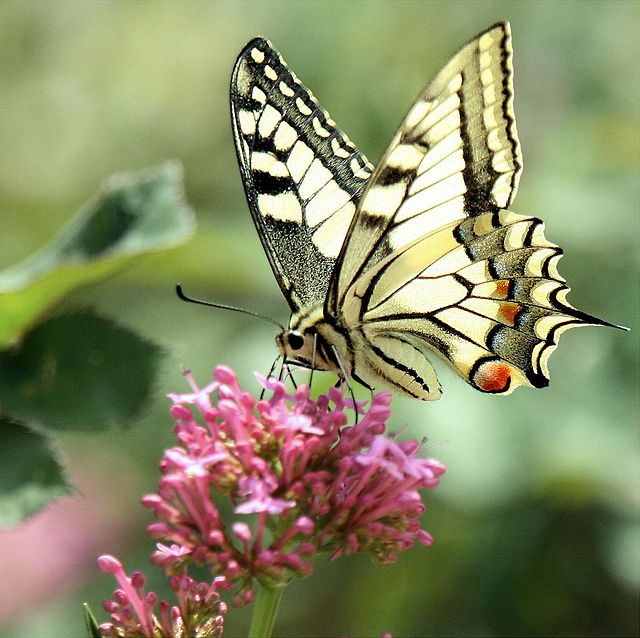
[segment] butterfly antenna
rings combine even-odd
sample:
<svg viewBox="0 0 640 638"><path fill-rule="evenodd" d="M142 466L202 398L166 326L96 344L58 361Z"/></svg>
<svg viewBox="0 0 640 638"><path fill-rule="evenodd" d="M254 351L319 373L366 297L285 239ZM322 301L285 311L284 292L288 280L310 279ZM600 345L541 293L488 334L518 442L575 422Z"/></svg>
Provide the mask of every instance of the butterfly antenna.
<svg viewBox="0 0 640 638"><path fill-rule="evenodd" d="M176 286L176 292L178 297L183 301L200 305L208 306L221 309L230 310L265 320L279 327L282 331L286 330L283 326L276 321L264 315L252 311L237 307L224 304L204 301L187 296L183 291L181 284L177 283Z"/></svg>

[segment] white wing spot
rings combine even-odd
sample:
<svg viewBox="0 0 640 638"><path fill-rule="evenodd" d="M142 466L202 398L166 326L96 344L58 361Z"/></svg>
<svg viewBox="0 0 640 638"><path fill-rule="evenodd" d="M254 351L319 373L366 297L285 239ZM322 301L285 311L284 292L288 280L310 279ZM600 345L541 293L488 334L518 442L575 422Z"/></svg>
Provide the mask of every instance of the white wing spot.
<svg viewBox="0 0 640 638"><path fill-rule="evenodd" d="M363 200L362 208L370 215L391 216L397 209L400 205L406 193L406 184L402 182L398 182L390 185L384 185L374 184L367 190Z"/></svg>
<svg viewBox="0 0 640 638"><path fill-rule="evenodd" d="M480 51L485 51L493 47L496 42L496 31L502 31L501 27L500 29L493 30L486 33L478 40L478 44Z"/></svg>
<svg viewBox="0 0 640 638"><path fill-rule="evenodd" d="M264 138L271 136L276 127L282 118L282 114L271 105L267 104L264 109L258 123L258 131L261 137Z"/></svg>
<svg viewBox="0 0 640 638"><path fill-rule="evenodd" d="M267 96L266 95L261 89L257 87L253 87L252 94L252 99L258 102L263 105L266 104L266 100Z"/></svg>
<svg viewBox="0 0 640 638"><path fill-rule="evenodd" d="M355 177L356 177L363 168L358 161L357 158L353 158L350 163L350 167Z"/></svg>
<svg viewBox="0 0 640 638"><path fill-rule="evenodd" d="M290 149L298 138L298 136L294 128L285 121L281 121L275 133L274 142L276 149L280 151L286 151Z"/></svg>
<svg viewBox="0 0 640 638"><path fill-rule="evenodd" d="M409 113L406 118L405 123L406 128L412 129L424 118L429 111L431 104L430 102L421 100L416 103L411 109Z"/></svg>
<svg viewBox="0 0 640 638"><path fill-rule="evenodd" d="M556 315L547 315L542 317L536 321L534 328L536 335L541 339L547 339L550 331L560 325L567 322L567 317Z"/></svg>
<svg viewBox="0 0 640 638"><path fill-rule="evenodd" d="M252 170L267 173L274 177L289 177L289 172L285 164L269 153L257 152L253 152L251 159L251 166Z"/></svg>
<svg viewBox="0 0 640 638"><path fill-rule="evenodd" d="M299 183L309 167L314 158L313 151L303 142L298 140L293 147L293 148L286 163L294 182Z"/></svg>
<svg viewBox="0 0 640 638"><path fill-rule="evenodd" d="M299 201L294 193L288 191L277 195L258 194L258 207L263 215L268 216L280 221L286 221L302 223L302 210Z"/></svg>
<svg viewBox="0 0 640 638"><path fill-rule="evenodd" d="M265 56L264 52L256 48L253 48L251 52L251 56L253 60L257 63L261 63L265 60Z"/></svg>
<svg viewBox="0 0 640 638"><path fill-rule="evenodd" d="M253 112L244 110L239 110L238 116L241 132L246 136L251 136L255 134L256 127L256 123L255 116Z"/></svg>
<svg viewBox="0 0 640 638"><path fill-rule="evenodd" d="M282 94L287 97L293 97L295 93L294 90L289 87L285 82L281 81L279 84L279 89Z"/></svg>
<svg viewBox="0 0 640 638"><path fill-rule="evenodd" d="M394 148L387 158L387 163L391 166L406 171L414 170L420 163L424 156L424 152L412 144L400 144Z"/></svg>
<svg viewBox="0 0 640 638"><path fill-rule="evenodd" d="M479 65L481 69L487 68L491 65L493 61L493 57L491 51L485 51L480 54L479 59Z"/></svg>
<svg viewBox="0 0 640 638"><path fill-rule="evenodd" d="M300 97L298 97L295 102L299 110L302 114L306 116L311 115L312 111L305 103Z"/></svg>
<svg viewBox="0 0 640 638"><path fill-rule="evenodd" d="M524 247L527 236L527 233L531 224L527 220L508 226L503 242L505 250L510 251Z"/></svg>
<svg viewBox="0 0 640 638"><path fill-rule="evenodd" d="M525 276L536 277L543 277L543 269L546 263L551 275L550 262L554 253L552 249L543 248L534 252L528 259L525 265Z"/></svg>
<svg viewBox="0 0 640 638"><path fill-rule="evenodd" d="M489 105L493 104L499 100L501 95L501 87L496 84L491 84L483 89L483 97L484 103Z"/></svg>
<svg viewBox="0 0 640 638"><path fill-rule="evenodd" d="M497 178L491 192L493 199L497 206L504 207L508 204L512 190L513 184L513 179L514 171L511 171L504 173Z"/></svg>
<svg viewBox="0 0 640 638"><path fill-rule="evenodd" d="M512 155L509 149L502 149L493 155L492 160L492 165L494 169L498 172L502 173L506 173L514 170L514 167L512 159Z"/></svg>
<svg viewBox="0 0 640 638"><path fill-rule="evenodd" d="M502 114L500 111L500 104L495 103L484 109L482 114L485 127L488 130L496 128L499 126L498 118L502 119Z"/></svg>
<svg viewBox="0 0 640 638"><path fill-rule="evenodd" d="M350 154L345 148L341 146L336 137L331 140L331 147L334 153L337 157L344 158L348 158Z"/></svg>
<svg viewBox="0 0 640 638"><path fill-rule="evenodd" d="M323 126L318 118L314 117L312 121L313 128L319 136L324 138L329 137L330 133Z"/></svg>
<svg viewBox="0 0 640 638"><path fill-rule="evenodd" d="M493 129L488 131L487 138L487 145L491 151L495 152L500 150L504 147L507 142L506 138L501 135L500 129Z"/></svg>
<svg viewBox="0 0 640 638"><path fill-rule="evenodd" d="M458 74L452 78L447 87L447 90L451 93L457 93L462 86L462 74Z"/></svg>
<svg viewBox="0 0 640 638"><path fill-rule="evenodd" d="M269 79L273 81L277 80L278 77L276 72L275 71L271 66L267 65L266 65L264 70L267 77Z"/></svg>
<svg viewBox="0 0 640 638"><path fill-rule="evenodd" d="M486 86L492 84L496 81L492 72L491 68L487 68L482 71L480 76L482 83Z"/></svg>

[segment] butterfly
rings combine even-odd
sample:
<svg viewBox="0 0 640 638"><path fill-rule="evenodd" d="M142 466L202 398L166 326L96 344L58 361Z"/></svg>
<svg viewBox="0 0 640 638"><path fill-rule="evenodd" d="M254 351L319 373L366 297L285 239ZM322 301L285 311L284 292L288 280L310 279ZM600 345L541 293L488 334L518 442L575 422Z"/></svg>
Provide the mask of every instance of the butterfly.
<svg viewBox="0 0 640 638"><path fill-rule="evenodd" d="M275 338L285 361L309 368L336 372L342 379L353 378L370 389L381 384L401 394L424 400L438 400L442 391L428 354L438 355L476 390L505 395L518 386L548 386L548 360L564 330L585 325L612 325L573 308L565 299L569 289L556 267L563 251L545 238L543 221L507 210L515 196L522 167L522 156L513 112L512 49L509 23L492 25L463 46L426 86L410 109L377 166L373 167L296 77L267 39L255 38L246 45L236 61L231 82L232 127L242 179L251 214L276 279L292 311L289 325Z"/></svg>

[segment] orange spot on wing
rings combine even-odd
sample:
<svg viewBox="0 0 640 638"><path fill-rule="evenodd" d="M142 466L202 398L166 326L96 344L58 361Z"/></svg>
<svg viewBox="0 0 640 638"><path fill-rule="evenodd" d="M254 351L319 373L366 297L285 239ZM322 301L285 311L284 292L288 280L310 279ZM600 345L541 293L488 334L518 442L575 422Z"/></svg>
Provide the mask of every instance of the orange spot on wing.
<svg viewBox="0 0 640 638"><path fill-rule="evenodd" d="M499 280L495 281L495 291L492 297L497 298L506 299L509 293L510 281L505 279L503 280Z"/></svg>
<svg viewBox="0 0 640 638"><path fill-rule="evenodd" d="M513 326L515 323L516 318L518 314L522 308L519 304L510 302L504 302L500 304L499 311L499 317L505 321L508 325Z"/></svg>
<svg viewBox="0 0 640 638"><path fill-rule="evenodd" d="M490 360L482 363L473 375L472 382L481 390L486 392L499 393L504 392L508 390L511 382L511 371L508 365L500 361L494 360Z"/></svg>
<svg viewBox="0 0 640 638"><path fill-rule="evenodd" d="M499 280L495 282L496 286L496 294L505 299L508 295L510 284L510 280L502 279L504 280Z"/></svg>

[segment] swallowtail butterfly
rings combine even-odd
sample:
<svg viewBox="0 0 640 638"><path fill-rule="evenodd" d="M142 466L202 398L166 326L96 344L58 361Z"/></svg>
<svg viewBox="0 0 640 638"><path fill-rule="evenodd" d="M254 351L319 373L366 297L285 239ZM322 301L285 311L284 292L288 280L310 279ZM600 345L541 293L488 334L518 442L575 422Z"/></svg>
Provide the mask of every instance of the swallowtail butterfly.
<svg viewBox="0 0 640 638"><path fill-rule="evenodd" d="M574 309L565 299L569 289L556 267L563 251L545 239L543 221L506 210L515 196L523 164L513 111L511 36L508 23L497 23L475 37L451 58L419 95L375 169L289 69L269 41L258 37L249 42L237 58L231 81L231 113L236 150L249 207L273 272L292 312L289 326L276 339L285 361L354 378L368 387L385 385L404 395L426 400L438 399L442 390L426 353L440 355L467 383L486 393L507 394L520 385L542 387L548 384L548 359L565 329L587 325L612 325Z"/></svg>

